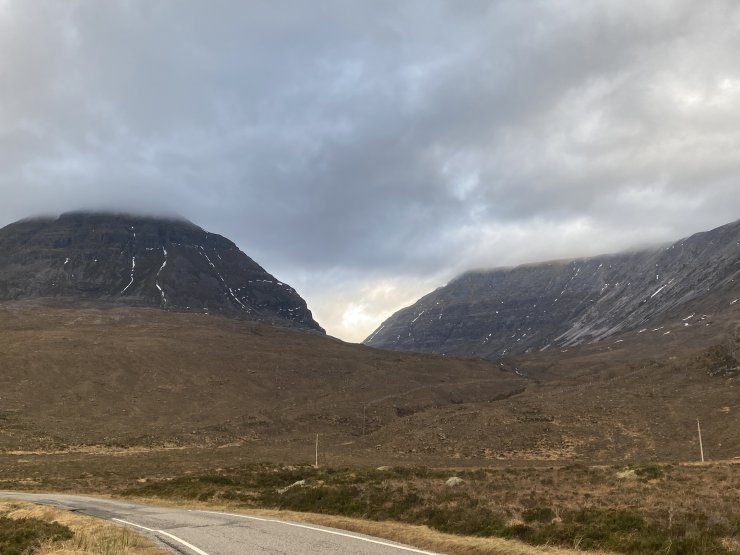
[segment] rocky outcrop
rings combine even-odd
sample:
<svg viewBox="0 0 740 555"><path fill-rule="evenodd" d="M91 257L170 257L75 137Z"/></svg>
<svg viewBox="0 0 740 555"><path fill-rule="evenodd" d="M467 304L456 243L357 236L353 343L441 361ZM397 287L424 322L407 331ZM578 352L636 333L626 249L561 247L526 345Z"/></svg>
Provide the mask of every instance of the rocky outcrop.
<svg viewBox="0 0 740 555"><path fill-rule="evenodd" d="M323 333L304 301L292 287L278 280L224 237L210 233L185 220L152 218L115 214L87 213L69 213L56 218L41 218L19 221L0 230L0 301L14 301L30 299L52 299L62 302L79 302L152 307L170 310L220 313L226 316L259 320Z"/></svg>
<svg viewBox="0 0 740 555"><path fill-rule="evenodd" d="M466 273L390 317L365 341L366 345L394 350L439 353L492 359L555 347L564 347L603 340L621 332L637 329L686 307L697 313L685 313L687 326L703 318L703 313L721 307L727 310L740 310L740 220L709 232L698 234L662 248L637 252Z"/></svg>

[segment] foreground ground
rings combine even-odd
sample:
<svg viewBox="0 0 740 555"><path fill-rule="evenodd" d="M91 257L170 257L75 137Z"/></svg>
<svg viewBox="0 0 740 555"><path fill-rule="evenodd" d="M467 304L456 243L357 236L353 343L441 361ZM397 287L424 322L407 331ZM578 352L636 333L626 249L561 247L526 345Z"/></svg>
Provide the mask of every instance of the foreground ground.
<svg viewBox="0 0 740 555"><path fill-rule="evenodd" d="M299 513L319 524L343 527L446 553L515 553L491 542L516 539L516 545L555 546L564 549L584 549L636 554L740 554L740 464L733 462L671 465L659 464L595 466L546 464L541 466L503 464L484 468L364 467L314 468L308 465L289 466L260 464L218 465L227 461L186 451L153 454L36 456L2 460L2 489L50 490L119 496L157 504L165 503L233 512L263 510ZM451 477L461 478L461 483L453 486L447 484ZM235 451L227 458L235 460Z"/></svg>
<svg viewBox="0 0 740 555"><path fill-rule="evenodd" d="M156 538L177 552L194 553L201 555L241 555L247 553L254 555L279 553L301 555L315 554L328 555L377 555L399 553L429 553L424 551L382 540L323 527L305 525L271 518L221 513L213 511L164 508L119 501L79 496L52 494L28 494L12 492L1 492L0 496L18 498L45 505L51 504L72 511L91 515L142 531Z"/></svg>

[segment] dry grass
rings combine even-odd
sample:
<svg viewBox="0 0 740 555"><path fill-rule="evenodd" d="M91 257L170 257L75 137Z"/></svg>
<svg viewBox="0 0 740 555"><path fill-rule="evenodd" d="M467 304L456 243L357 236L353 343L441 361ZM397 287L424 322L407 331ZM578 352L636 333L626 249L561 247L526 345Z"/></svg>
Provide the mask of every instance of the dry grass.
<svg viewBox="0 0 740 555"><path fill-rule="evenodd" d="M406 411L445 405L457 399L484 401L522 388L525 380L488 362L444 359L436 356L384 352L323 337L218 317L139 309L60 309L30 303L0 304L0 356L4 365L0 379L3 401L0 411L0 451L21 456L83 453L124 455L189 447L213 447L245 446L247 450L280 439L287 443L321 434L324 440L344 444L362 439L364 406L372 404L366 412L366 436L397 416L394 405L403 404ZM361 447L375 447L368 436Z"/></svg>
<svg viewBox="0 0 740 555"><path fill-rule="evenodd" d="M156 546L149 540L129 529L111 524L101 520L45 506L35 505L28 503L7 502L0 504L0 512L12 519L33 518L49 522L56 522L67 527L73 531L74 537L68 540L44 545L34 553L38 555L80 555L85 554L108 555L162 555L168 552Z"/></svg>
<svg viewBox="0 0 740 555"><path fill-rule="evenodd" d="M387 352L249 322L144 309L61 309L30 303L0 304L0 355L2 359L0 425L0 454L14 454L20 457L83 454L128 456L200 448L208 452L241 450L238 460L298 463L313 461L315 433L321 434L320 462L327 465L368 464L487 465L495 462L552 460L608 463L688 460L698 457L695 418L701 418L706 456L715 460L740 456L739 378L711 370L728 361L726 353L701 348L724 343L732 323L716 321L679 346L630 335L618 348L600 343L557 353L537 353L502 364L406 353ZM533 379L524 379L514 373L514 366Z"/></svg>
<svg viewBox="0 0 740 555"><path fill-rule="evenodd" d="M519 541L497 538L463 537L439 532L428 527L389 522L376 522L335 516L303 513L288 511L264 511L263 514L271 515L284 520L292 520L342 529L386 539L442 553L454 555L569 555L606 552L585 551L551 547L535 547Z"/></svg>
<svg viewBox="0 0 740 555"><path fill-rule="evenodd" d="M549 460L610 463L690 460L698 457L696 418L701 419L706 457L727 460L740 454L739 377L714 370L728 364L728 353L704 347L724 344L735 322L717 320L677 345L641 335L627 336L619 348L601 343L561 352L534 353L519 359L498 363L383 351L265 325L217 317L138 309L52 308L32 303L0 304L0 355L2 359L0 423L0 453L22 457L84 454L132 457L201 448L214 457L216 451L239 453L234 460L273 461L296 464L313 461L315 433L321 436L319 462L324 465L375 464L410 464L450 466ZM515 366L532 380L514 374Z"/></svg>

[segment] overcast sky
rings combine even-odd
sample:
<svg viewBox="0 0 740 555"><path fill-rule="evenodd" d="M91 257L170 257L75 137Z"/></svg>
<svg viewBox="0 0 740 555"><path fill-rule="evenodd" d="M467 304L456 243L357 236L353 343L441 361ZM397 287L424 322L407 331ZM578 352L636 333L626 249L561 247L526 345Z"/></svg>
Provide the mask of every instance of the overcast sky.
<svg viewBox="0 0 740 555"><path fill-rule="evenodd" d="M450 0L225 1L211 0L0 0L0 226L29 215L89 208L180 214L207 229L228 237L280 279L296 287L330 335L360 341L393 312L465 270L605 252L674 239L740 218L740 6L736 0Z"/></svg>

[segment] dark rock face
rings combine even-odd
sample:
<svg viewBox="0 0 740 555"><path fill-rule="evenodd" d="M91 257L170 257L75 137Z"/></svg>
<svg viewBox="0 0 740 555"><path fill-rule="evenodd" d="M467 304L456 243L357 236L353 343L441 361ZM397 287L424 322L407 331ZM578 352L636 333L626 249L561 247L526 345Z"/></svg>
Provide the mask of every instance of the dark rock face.
<svg viewBox="0 0 740 555"><path fill-rule="evenodd" d="M395 350L439 353L493 359L554 347L563 347L602 340L621 332L632 330L678 313L682 308L708 312L712 310L740 310L740 226L739 221L708 232L697 234L665 248L562 262L527 265L511 269L469 272L422 298L415 304L394 314L364 341L366 345ZM699 314L685 320L688 326L703 316Z"/></svg>
<svg viewBox="0 0 740 555"><path fill-rule="evenodd" d="M157 307L161 309L219 313L232 317L253 319L323 332L320 326L314 321L305 301L289 286L276 279L224 237L209 233L187 221L149 218L115 214L69 213L54 219L30 219L17 222L0 230L0 302L39 298L52 298L62 301L95 301L119 305Z"/></svg>

